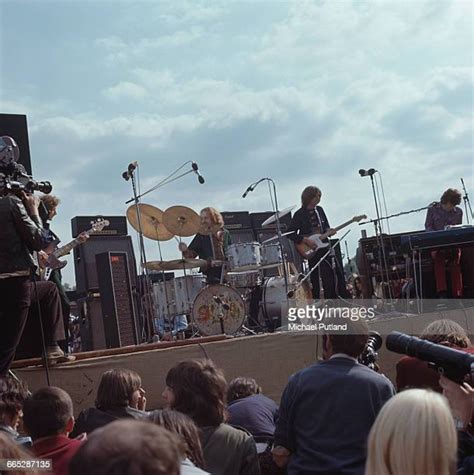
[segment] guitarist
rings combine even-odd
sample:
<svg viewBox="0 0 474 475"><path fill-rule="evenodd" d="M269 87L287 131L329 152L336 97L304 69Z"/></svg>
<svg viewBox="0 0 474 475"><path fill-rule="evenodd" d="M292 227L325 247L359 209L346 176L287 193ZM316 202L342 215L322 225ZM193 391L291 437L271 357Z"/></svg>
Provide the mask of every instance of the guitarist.
<svg viewBox="0 0 474 475"><path fill-rule="evenodd" d="M69 334L70 302L68 298L62 282L61 269L53 269L49 280L55 284L59 292L63 317L65 338L64 344L61 344L63 351L68 352ZM50 222L57 214L57 208L60 203L60 199L53 195L46 194L41 197L41 204L39 208L39 213L43 226L50 234L50 238L57 244L59 241L58 237L50 230ZM41 268L45 266L48 259L49 252L54 251L54 246L53 248L49 248L45 251L39 251L38 256ZM78 237L83 242L89 237L84 233Z"/></svg>
<svg viewBox="0 0 474 475"><path fill-rule="evenodd" d="M316 244L306 236L325 233L329 236L336 234L336 230L330 227L327 217L322 207L318 205L321 199L322 194L320 189L314 186L308 186L303 191L301 195L301 208L296 211L289 226L288 231L294 231L288 237L293 240L296 244L303 243L312 249L316 249ZM311 276L313 299L317 299L321 298L323 293L325 299L334 299L339 297L346 298L350 298L346 285L344 275L339 263L335 257L334 251L324 259L318 268L314 270ZM328 248L324 248L317 251L308 261L310 269L314 266L328 250Z"/></svg>

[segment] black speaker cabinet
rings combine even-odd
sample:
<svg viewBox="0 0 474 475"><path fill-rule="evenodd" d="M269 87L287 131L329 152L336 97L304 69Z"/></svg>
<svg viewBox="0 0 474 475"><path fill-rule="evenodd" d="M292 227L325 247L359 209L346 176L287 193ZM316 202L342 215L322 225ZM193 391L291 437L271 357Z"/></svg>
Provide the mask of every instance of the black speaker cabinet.
<svg viewBox="0 0 474 475"><path fill-rule="evenodd" d="M107 348L113 348L138 344L138 339L137 328L132 289L130 279L128 261L128 256L126 252L107 252L96 255L98 275L98 279L100 292L106 344Z"/></svg>
<svg viewBox="0 0 474 475"><path fill-rule="evenodd" d="M91 236L88 240L74 249L74 256L76 283L76 288L78 293L97 292L99 288L96 259L96 255L106 252L126 252L128 256L128 265L130 278L132 287L136 286L136 267L133 249L132 241L130 236Z"/></svg>
<svg viewBox="0 0 474 475"><path fill-rule="evenodd" d="M100 294L98 293L88 293L77 298L76 303L78 308L81 340L81 351L93 351L107 348L106 343L104 325L102 315L102 310Z"/></svg>

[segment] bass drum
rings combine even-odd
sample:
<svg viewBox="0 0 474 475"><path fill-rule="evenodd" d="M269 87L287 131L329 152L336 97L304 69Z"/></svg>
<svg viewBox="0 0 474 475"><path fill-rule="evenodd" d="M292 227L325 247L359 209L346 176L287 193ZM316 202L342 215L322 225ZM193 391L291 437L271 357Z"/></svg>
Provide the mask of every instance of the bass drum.
<svg viewBox="0 0 474 475"><path fill-rule="evenodd" d="M239 293L234 289L226 285L220 284L216 284L207 286L199 292L194 301L192 311L193 322L199 330L202 336L207 336L218 335L224 333L229 335L234 334L241 328L244 323L246 313L244 301ZM220 299L223 304L217 304L216 299ZM223 326L221 324L221 319L219 318L222 313ZM224 306L229 308L222 308Z"/></svg>
<svg viewBox="0 0 474 475"><path fill-rule="evenodd" d="M267 277L260 288L260 303L259 308L258 321L272 331L281 326L282 314L286 307L287 297L285 290L284 276ZM303 284L299 286L290 300L290 306L302 307L306 306L312 298L311 286L307 279ZM288 291L294 290L298 283L298 276L294 275L288 275Z"/></svg>

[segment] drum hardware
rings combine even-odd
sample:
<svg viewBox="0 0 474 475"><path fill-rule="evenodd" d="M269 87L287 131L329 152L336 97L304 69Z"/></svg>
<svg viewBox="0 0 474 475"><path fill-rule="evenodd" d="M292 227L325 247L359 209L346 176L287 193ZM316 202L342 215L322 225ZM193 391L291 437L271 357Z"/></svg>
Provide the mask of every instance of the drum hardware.
<svg viewBox="0 0 474 475"><path fill-rule="evenodd" d="M275 214L271 216L260 225L264 227L279 221L279 219L291 212L295 207L295 205L293 205L275 213ZM285 234L280 235L284 237ZM278 235L277 237L274 239L278 239ZM288 234L290 233L285 233Z"/></svg>
<svg viewBox="0 0 474 475"><path fill-rule="evenodd" d="M276 240L278 239L278 235L275 235L268 239L267 239L260 244L264 245L274 240ZM294 234L294 231L290 231L281 234L282 237L285 236L292 234Z"/></svg>

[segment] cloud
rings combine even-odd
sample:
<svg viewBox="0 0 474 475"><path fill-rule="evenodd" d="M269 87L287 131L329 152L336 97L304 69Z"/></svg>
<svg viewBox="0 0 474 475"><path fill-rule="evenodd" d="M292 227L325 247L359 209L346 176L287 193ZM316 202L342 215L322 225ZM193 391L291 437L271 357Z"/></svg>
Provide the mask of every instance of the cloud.
<svg viewBox="0 0 474 475"><path fill-rule="evenodd" d="M122 81L114 86L105 89L104 94L105 96L114 101L119 101L123 99L144 100L148 95L147 90L143 87L134 83L126 81Z"/></svg>

